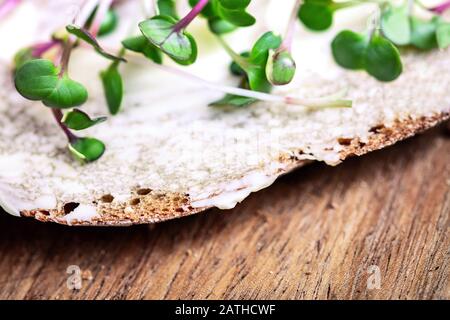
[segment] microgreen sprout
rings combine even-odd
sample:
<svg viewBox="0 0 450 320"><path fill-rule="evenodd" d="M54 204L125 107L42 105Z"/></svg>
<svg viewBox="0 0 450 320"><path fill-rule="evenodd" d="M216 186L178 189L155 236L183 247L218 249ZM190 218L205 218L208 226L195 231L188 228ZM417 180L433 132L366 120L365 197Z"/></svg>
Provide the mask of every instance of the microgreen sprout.
<svg viewBox="0 0 450 320"><path fill-rule="evenodd" d="M300 106L312 109L352 107L352 102L342 95L312 99L272 94L273 87L291 83L296 73L296 62L293 57L292 50L295 29L299 20L308 30L323 31L331 28L335 13L339 10L370 2L377 7L379 14L369 30L362 34L348 29L338 32L331 44L332 54L337 64L348 70L363 70L379 81L393 81L401 75L403 68L399 47L410 47L423 50L450 47L450 24L443 15L450 7L450 0L432 8L426 8L418 0L405 0L399 7L386 0L342 0L296 0L283 37L277 35L270 31L263 33L244 53L238 54L227 41L225 35L239 28L251 26L257 21L247 10L252 0L187 0L192 9L181 19L176 9L176 0L145 0L146 19L138 24L140 33L123 39L117 54L108 53L100 44L97 38L111 33L117 28L119 21L117 6L121 2L110 0L87 0L73 23L56 31L48 41L32 45L19 51L14 58L15 69L14 73L16 90L27 99L37 101L50 108L57 123L68 139L68 148L74 157L83 163L98 160L105 151L105 143L92 137L79 137L72 132L88 129L105 121L106 117L91 117L79 108L89 99L85 86L70 77L69 66L71 53L82 43L88 44L98 54L111 62L100 74L106 104L111 115L120 113L124 92L124 85L120 68L134 52L151 61L156 67L183 77L204 87L225 93L224 97L210 105L222 106L246 107L258 101ZM240 78L237 87L215 84L180 69L163 64L165 55L180 65L190 65L197 61L197 41L187 30L198 16L208 21L208 28L231 58L230 72ZM5 0L0 6L0 19L17 6L20 0ZM425 19L415 15L414 9L418 4L432 14L433 18ZM150 10L150 1L155 5Z"/></svg>
<svg viewBox="0 0 450 320"><path fill-rule="evenodd" d="M266 66L266 72L269 82L273 85L285 85L291 82L295 76L296 68L296 64L291 53L296 23L297 13L302 2L301 0L297 0L291 13L291 14L283 41L277 50L269 50L269 55L268 62Z"/></svg>
<svg viewBox="0 0 450 320"><path fill-rule="evenodd" d="M15 56L15 68L14 80L17 91L25 98L35 101L40 101L46 106L50 108L59 126L65 134L69 143L68 147L71 152L79 161L86 162L97 160L104 153L105 145L100 141L94 138L85 138L74 135L70 130L83 130L105 121L104 117L91 119L86 113L76 108L64 114L62 110L69 109L82 105L88 100L88 92L82 84L70 78L69 73L69 64L71 53L80 39L88 43L101 55L117 63L125 60L121 57L116 57L105 52L100 46L92 33L97 34L98 28L91 31L84 28L87 20L81 20L83 27L79 28L72 25L66 26L67 34L60 32L55 33L52 40L20 50ZM113 1L105 1L98 8L98 12L102 13L109 8L103 4ZM48 52L55 48L58 53L47 57ZM100 25L98 18L94 15L93 25ZM96 5L96 1L89 1L88 5ZM97 5L93 9L97 12ZM75 36L74 40L69 34Z"/></svg>
<svg viewBox="0 0 450 320"><path fill-rule="evenodd" d="M197 45L192 35L185 30L194 19L199 15L203 8L207 5L209 0L200 0L185 17L178 21L173 16L165 15L158 15L139 23L139 27L143 35L154 45L176 62L182 65L188 65L194 63L197 57Z"/></svg>

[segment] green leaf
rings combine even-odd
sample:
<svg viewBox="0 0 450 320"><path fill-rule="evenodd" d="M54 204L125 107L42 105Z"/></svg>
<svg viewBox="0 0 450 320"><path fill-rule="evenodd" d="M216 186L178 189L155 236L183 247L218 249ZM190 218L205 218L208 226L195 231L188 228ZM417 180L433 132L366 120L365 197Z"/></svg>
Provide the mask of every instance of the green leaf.
<svg viewBox="0 0 450 320"><path fill-rule="evenodd" d="M251 63L258 64L265 64L267 61L269 50L273 49L277 49L281 44L282 40L280 36L276 36L273 32L270 31L265 33L257 40L252 49L250 53L250 59Z"/></svg>
<svg viewBox="0 0 450 320"><path fill-rule="evenodd" d="M43 104L49 107L63 109L69 108L81 105L85 103L87 99L88 94L84 86L79 83L72 80L66 75L62 75L64 76L58 80L56 87L52 91L46 98L42 100Z"/></svg>
<svg viewBox="0 0 450 320"><path fill-rule="evenodd" d="M74 157L83 163L86 162L91 162L96 160L100 158L104 154L105 150L105 146L103 142L97 139L88 137L86 138L77 138L76 140L69 143L68 147Z"/></svg>
<svg viewBox="0 0 450 320"><path fill-rule="evenodd" d="M273 50L277 49L281 44L281 37L274 35L273 32L267 32L261 36L254 45L250 53L248 60L248 66L240 66L245 70L247 74L249 86L251 90L259 91L264 92L269 92L271 89L271 85L267 78L266 73L266 65L268 60L269 54L269 50Z"/></svg>
<svg viewBox="0 0 450 320"><path fill-rule="evenodd" d="M439 48L444 49L450 46L450 23L442 22L438 25L436 32L437 41Z"/></svg>
<svg viewBox="0 0 450 320"><path fill-rule="evenodd" d="M411 17L411 44L420 49L425 50L429 50L438 47L436 36L436 32L438 20L434 19L427 21L421 20L415 17Z"/></svg>
<svg viewBox="0 0 450 320"><path fill-rule="evenodd" d="M266 66L266 74L269 81L272 85L285 85L291 82L295 75L296 69L296 65L294 60L291 55L288 51L275 51L271 50L271 54L269 54L268 62Z"/></svg>
<svg viewBox="0 0 450 320"><path fill-rule="evenodd" d="M15 85L18 92L27 99L36 101L40 100L47 106L55 108L70 108L81 105L87 100L88 94L85 88L79 83L70 79L66 74L60 75L59 70L51 61L44 59L37 59L26 62L18 69L15 75Z"/></svg>
<svg viewBox="0 0 450 320"><path fill-rule="evenodd" d="M113 115L117 114L120 110L121 105L123 97L123 83L122 78L118 70L118 65L112 64L109 68L101 72L100 75L102 82L105 96L110 113Z"/></svg>
<svg viewBox="0 0 450 320"><path fill-rule="evenodd" d="M224 19L233 24L237 26L244 27L250 26L254 24L255 24L256 20L252 15L243 10L233 10L227 9L223 7L219 7L219 15Z"/></svg>
<svg viewBox="0 0 450 320"><path fill-rule="evenodd" d="M239 9L243 9L247 8L251 1L252 0L218 0L223 7L229 9L234 10Z"/></svg>
<svg viewBox="0 0 450 320"><path fill-rule="evenodd" d="M66 30L71 34L75 35L78 39L80 39L84 41L93 47L96 51L98 53L102 56L109 60L126 62L126 61L123 57L119 57L106 52L100 45L97 41L86 29L78 27L74 25L68 25L67 27L66 25Z"/></svg>
<svg viewBox="0 0 450 320"><path fill-rule="evenodd" d="M208 19L208 25L210 29L214 34L218 34L219 35L229 33L236 30L236 26L233 24L223 19L218 17L216 17Z"/></svg>
<svg viewBox="0 0 450 320"><path fill-rule="evenodd" d="M75 130L83 130L96 125L102 122L106 121L107 117L100 117L91 119L89 115L82 111L78 109L74 109L66 113L65 113L61 121L69 128Z"/></svg>
<svg viewBox="0 0 450 320"><path fill-rule="evenodd" d="M344 68L353 70L364 69L364 65L365 53L367 45L366 37L357 33L348 30L344 30L338 34L332 42L332 53L335 60L337 64Z"/></svg>
<svg viewBox="0 0 450 320"><path fill-rule="evenodd" d="M160 49L155 46L151 43L142 35L138 36L132 37L126 39L122 41L122 45L127 49L134 52L140 53L149 59L158 64L162 64L162 55Z"/></svg>
<svg viewBox="0 0 450 320"><path fill-rule="evenodd" d="M113 10L108 10L108 11L104 19L101 24L98 32L98 36L103 36L107 35L111 33L117 28L118 22L118 17L117 13Z"/></svg>
<svg viewBox="0 0 450 320"><path fill-rule="evenodd" d="M172 0L158 0L157 3L158 8L160 16L161 15L170 16L177 20L179 19L179 17L176 10L176 1Z"/></svg>
<svg viewBox="0 0 450 320"><path fill-rule="evenodd" d="M176 62L183 65L188 65L194 63L197 57L197 46L193 37L184 30L176 31L174 30L176 23L174 19L168 16L156 16L152 18L139 23L139 27L144 36L153 44L160 49Z"/></svg>
<svg viewBox="0 0 450 320"><path fill-rule="evenodd" d="M228 94L223 98L214 102L210 103L210 106L219 107L227 106L240 107L245 107L258 101L257 99L253 98Z"/></svg>
<svg viewBox="0 0 450 320"><path fill-rule="evenodd" d="M315 1L306 1L300 8L298 13L298 17L303 24L308 28L314 31L323 31L328 29L332 26L333 20L334 9L331 7L332 1Z"/></svg>
<svg viewBox="0 0 450 320"><path fill-rule="evenodd" d="M394 43L398 45L408 45L411 41L411 26L408 5L398 7L391 7L383 12L381 19L381 27L384 35L390 40Z"/></svg>
<svg viewBox="0 0 450 320"><path fill-rule="evenodd" d="M379 35L375 34L370 41L366 50L365 63L365 68L368 73L377 79L385 82L392 81L398 78L402 72L403 68L400 56L398 49L388 40Z"/></svg>

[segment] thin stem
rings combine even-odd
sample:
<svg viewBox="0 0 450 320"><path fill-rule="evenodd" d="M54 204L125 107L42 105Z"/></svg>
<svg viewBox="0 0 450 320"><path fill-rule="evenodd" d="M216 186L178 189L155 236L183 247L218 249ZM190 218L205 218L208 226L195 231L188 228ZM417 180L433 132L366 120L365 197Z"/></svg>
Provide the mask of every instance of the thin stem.
<svg viewBox="0 0 450 320"><path fill-rule="evenodd" d="M335 97L329 98L307 99L289 96L283 96L248 90L234 87L215 84L177 68L166 65L161 65L153 63L155 67L165 71L182 77L192 82L196 82L200 85L206 88L224 93L247 97L263 101L282 103L290 105L297 105L309 108L319 109L324 108L349 108L353 105L351 100L337 99Z"/></svg>
<svg viewBox="0 0 450 320"><path fill-rule="evenodd" d="M66 73L68 72L68 66L72 49L73 45L72 41L69 39L64 43L63 47L63 51L60 62L60 71L59 76L61 77Z"/></svg>
<svg viewBox="0 0 450 320"><path fill-rule="evenodd" d="M208 3L210 1L208 0L200 0L191 10L188 14L177 23L174 28L174 32L178 32L184 29L192 22Z"/></svg>
<svg viewBox="0 0 450 320"><path fill-rule="evenodd" d="M99 4L100 0L87 0L86 4L83 6L82 10L78 13L74 23L75 24L82 27L85 26L86 22L90 20L89 19L92 14L92 13Z"/></svg>
<svg viewBox="0 0 450 320"><path fill-rule="evenodd" d="M38 58L42 57L43 54L57 45L61 43L60 42L55 40L51 40L53 41L50 41L34 45L32 49L32 56Z"/></svg>
<svg viewBox="0 0 450 320"><path fill-rule="evenodd" d="M249 64L245 58L244 58L233 50L223 38L219 36L217 36L217 38L220 43L231 58L234 62L238 64L241 68L246 69L249 65Z"/></svg>
<svg viewBox="0 0 450 320"><path fill-rule="evenodd" d="M54 117L57 123L62 130L66 136L69 142L70 143L71 143L77 140L79 138L75 135L68 129L66 125L62 123L63 114L61 110L59 109L52 108L51 110Z"/></svg>
<svg viewBox="0 0 450 320"><path fill-rule="evenodd" d="M96 37L100 29L101 25L113 2L113 0L105 0L101 1L97 9L94 20L90 28L89 32L95 37Z"/></svg>
<svg viewBox="0 0 450 320"><path fill-rule="evenodd" d="M297 21L297 15L301 4L302 4L303 0L296 0L296 3L295 3L291 13L287 27L283 41L280 47L281 50L286 50L290 52L291 52L293 40L295 32L295 29Z"/></svg>

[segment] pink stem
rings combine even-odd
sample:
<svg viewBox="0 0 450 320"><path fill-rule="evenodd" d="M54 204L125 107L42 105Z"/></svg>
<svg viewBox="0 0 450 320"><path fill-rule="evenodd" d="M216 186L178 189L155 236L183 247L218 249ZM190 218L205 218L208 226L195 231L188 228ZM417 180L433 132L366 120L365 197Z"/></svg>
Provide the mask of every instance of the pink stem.
<svg viewBox="0 0 450 320"><path fill-rule="evenodd" d="M20 4L21 0L5 0L0 6L0 19L2 19L11 12Z"/></svg>
<svg viewBox="0 0 450 320"><path fill-rule="evenodd" d="M435 7L430 9L430 11L431 11L438 14L442 14L446 11L450 9L450 1L447 1Z"/></svg>
<svg viewBox="0 0 450 320"><path fill-rule="evenodd" d="M291 13L285 35L283 41L282 46L281 44L280 48L285 49L290 52L292 48L292 46L297 20L297 16L300 6L302 2L301 0L297 0Z"/></svg>
<svg viewBox="0 0 450 320"><path fill-rule="evenodd" d="M35 57L41 57L45 52L49 50L55 46L59 44L59 42L54 40L51 41L42 43L34 45L32 51L32 56Z"/></svg>
<svg viewBox="0 0 450 320"><path fill-rule="evenodd" d="M209 0L200 0L192 9L187 15L178 22L174 28L174 32L178 32L185 28L190 24L209 2Z"/></svg>
<svg viewBox="0 0 450 320"><path fill-rule="evenodd" d="M79 138L71 132L67 127L66 125L61 122L63 115L62 111L59 109L52 108L51 110L54 117L57 123L62 130L65 134L69 142L71 143L77 140Z"/></svg>

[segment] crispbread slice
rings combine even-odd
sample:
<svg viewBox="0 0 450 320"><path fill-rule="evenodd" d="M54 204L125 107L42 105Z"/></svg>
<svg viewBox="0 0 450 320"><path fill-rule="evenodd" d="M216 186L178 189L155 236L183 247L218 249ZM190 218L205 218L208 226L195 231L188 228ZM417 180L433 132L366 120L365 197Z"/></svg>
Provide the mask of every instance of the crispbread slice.
<svg viewBox="0 0 450 320"><path fill-rule="evenodd" d="M123 67L126 90L123 112L102 125L90 129L85 133L106 141L107 152L99 161L84 166L74 162L67 153L64 138L53 122L48 111L38 103L31 103L14 94L9 67L1 65L0 118L0 204L10 213L40 220L73 225L124 225L159 222L200 212L212 207L230 209L250 194L273 183L277 177L311 161L322 161L335 166L350 156L363 154L392 144L433 126L449 117L450 59L449 51L435 51L426 53L404 52L405 72L393 83L380 83L363 73L342 71L331 61L328 50L331 33L327 37L305 36L294 54L301 61L295 85L275 92L306 97L328 96L345 90L354 103L353 109L310 110L297 106L261 102L247 108L225 110L208 107L208 103L222 95L157 69L145 63L131 64ZM104 100L96 74L107 64L92 53L81 50L74 54L70 69L73 77L88 86L91 98L84 109L94 115L105 114ZM234 83L226 72L229 59L220 51L200 47L200 52L212 50L192 71L217 82Z"/></svg>

